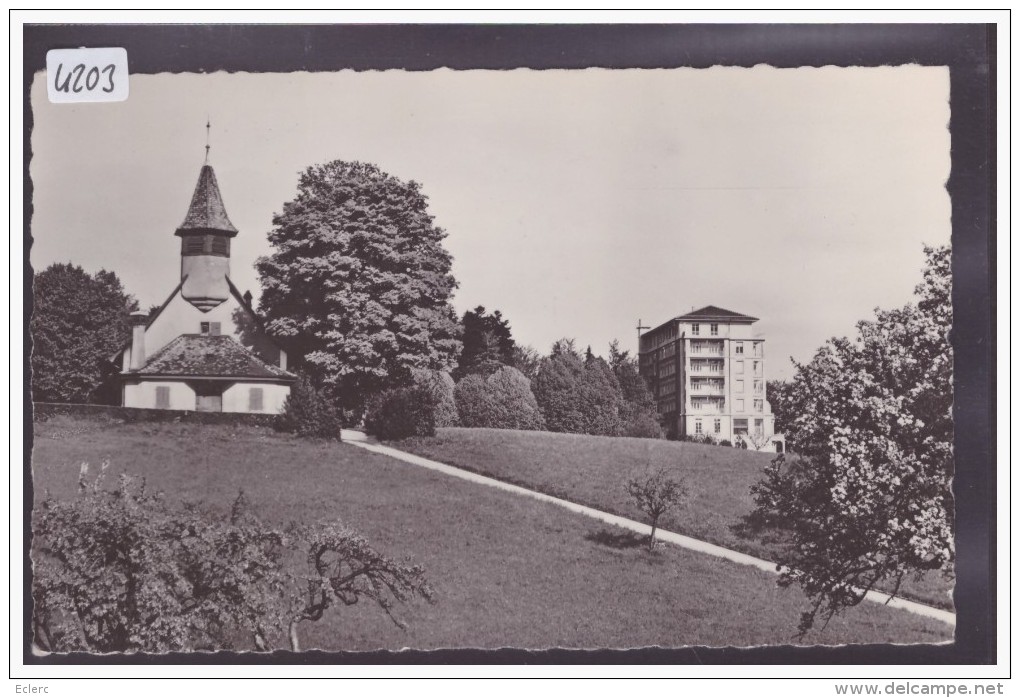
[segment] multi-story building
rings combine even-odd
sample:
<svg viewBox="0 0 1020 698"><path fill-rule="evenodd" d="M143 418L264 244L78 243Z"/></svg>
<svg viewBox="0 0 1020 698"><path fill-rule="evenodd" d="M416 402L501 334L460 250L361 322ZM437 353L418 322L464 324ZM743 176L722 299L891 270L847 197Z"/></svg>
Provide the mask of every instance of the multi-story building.
<svg viewBox="0 0 1020 698"><path fill-rule="evenodd" d="M640 336L640 372L647 380L657 401L658 411L670 436L675 438L706 436L764 450L783 450L783 436L774 434L774 418L767 400L764 339L753 332L752 325L759 319L713 306L707 306L670 320Z"/></svg>

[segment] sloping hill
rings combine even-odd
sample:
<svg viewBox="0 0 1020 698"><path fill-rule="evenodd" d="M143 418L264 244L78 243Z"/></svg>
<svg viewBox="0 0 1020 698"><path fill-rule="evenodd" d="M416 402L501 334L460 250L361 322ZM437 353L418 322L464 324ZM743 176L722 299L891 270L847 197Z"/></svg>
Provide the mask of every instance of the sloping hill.
<svg viewBox="0 0 1020 698"><path fill-rule="evenodd" d="M664 546L651 555L634 538L553 506L457 480L343 444L307 441L253 427L174 424L101 424L59 418L37 426L33 463L37 503L47 489L57 498L74 496L80 462L111 460L110 484L121 471L146 477L150 489L163 490L170 499L200 500L225 512L242 486L259 516L276 521L340 518L357 528L380 550L392 556L410 555L424 566L437 592L437 602L396 609L409 625L404 633L366 603L338 610L317 623L302 623L302 647L335 650L466 647L573 648L695 645L738 646L792 643L799 615L808 602L797 590L777 590L774 576L742 566ZM866 603L805 638L807 644L944 642L953 639L950 626L897 610Z"/></svg>
<svg viewBox="0 0 1020 698"><path fill-rule="evenodd" d="M556 433L488 429L442 428L436 437L409 439L394 444L396 448L622 516L641 518L624 487L629 478L671 467L684 476L692 496L680 512L659 522L663 528L766 559L775 559L783 542L775 533L749 530L744 518L754 507L749 488L761 478L763 468L776 455L726 447L650 439L619 438ZM905 580L900 592L903 596L943 608L952 608L950 593L954 583L935 572L917 580Z"/></svg>

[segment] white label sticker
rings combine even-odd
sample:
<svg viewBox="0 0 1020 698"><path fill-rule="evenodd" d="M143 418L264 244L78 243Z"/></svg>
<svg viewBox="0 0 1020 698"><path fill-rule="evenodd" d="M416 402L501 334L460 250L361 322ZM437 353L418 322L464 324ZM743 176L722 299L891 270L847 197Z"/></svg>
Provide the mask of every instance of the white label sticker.
<svg viewBox="0 0 1020 698"><path fill-rule="evenodd" d="M47 69L46 76L49 101L56 103L97 102L114 102L127 100L128 94L128 74L127 53L124 48L80 48L76 49L55 49L47 52Z"/></svg>

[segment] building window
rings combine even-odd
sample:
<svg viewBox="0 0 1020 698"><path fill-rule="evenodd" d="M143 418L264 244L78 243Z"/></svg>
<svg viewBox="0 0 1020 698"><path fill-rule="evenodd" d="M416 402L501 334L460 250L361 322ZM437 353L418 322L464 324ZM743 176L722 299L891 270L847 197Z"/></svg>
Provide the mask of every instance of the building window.
<svg viewBox="0 0 1020 698"><path fill-rule="evenodd" d="M734 348L735 353L740 355L744 354L744 346L743 342L736 342L735 345L735 350Z"/></svg>
<svg viewBox="0 0 1020 698"><path fill-rule="evenodd" d="M736 407L735 411L738 413L744 413L744 399L736 399L735 402Z"/></svg>
<svg viewBox="0 0 1020 698"><path fill-rule="evenodd" d="M700 419L696 419L698 420L695 420L695 433L697 434L701 434L703 433L702 428L702 422Z"/></svg>
<svg viewBox="0 0 1020 698"><path fill-rule="evenodd" d="M741 359L735 362L735 373L740 374L744 374L744 363Z"/></svg>
<svg viewBox="0 0 1020 698"><path fill-rule="evenodd" d="M710 332L711 336L718 336L719 332L719 325L716 323L711 323L710 326Z"/></svg>
<svg viewBox="0 0 1020 698"><path fill-rule="evenodd" d="M763 420L761 419L755 419L755 428L758 433L763 433Z"/></svg>
<svg viewBox="0 0 1020 698"><path fill-rule="evenodd" d="M754 380L754 391L756 395L761 395L763 390L763 385L761 380Z"/></svg>
<svg viewBox="0 0 1020 698"><path fill-rule="evenodd" d="M754 399L754 408L755 412L763 412L763 400L759 399Z"/></svg>
<svg viewBox="0 0 1020 698"><path fill-rule="evenodd" d="M696 336L700 334L700 325L697 323L693 323L691 327L691 333Z"/></svg>
<svg viewBox="0 0 1020 698"><path fill-rule="evenodd" d="M762 342L754 342L754 355L760 357L762 356Z"/></svg>
<svg viewBox="0 0 1020 698"><path fill-rule="evenodd" d="M734 434L747 434L748 426L748 421L745 417L745 419L733 419L733 428Z"/></svg>
<svg viewBox="0 0 1020 698"><path fill-rule="evenodd" d="M169 386L156 386L156 403L155 407L158 409L170 409L170 390Z"/></svg>
<svg viewBox="0 0 1020 698"><path fill-rule="evenodd" d="M735 392L742 393L744 392L744 381L739 379L735 381Z"/></svg>
<svg viewBox="0 0 1020 698"><path fill-rule="evenodd" d="M200 333L203 335L208 335L210 330L210 322L200 322Z"/></svg>
<svg viewBox="0 0 1020 698"><path fill-rule="evenodd" d="M721 419L715 419L714 422L714 433L716 434L720 434L721 432Z"/></svg>
<svg viewBox="0 0 1020 698"><path fill-rule="evenodd" d="M221 333L221 322L210 322L209 334L212 336L219 336Z"/></svg>
<svg viewBox="0 0 1020 698"><path fill-rule="evenodd" d="M253 387L249 389L249 411L263 411L263 388L259 387Z"/></svg>
<svg viewBox="0 0 1020 698"><path fill-rule="evenodd" d="M753 364L753 371L755 375L761 375L761 365L759 361L754 361Z"/></svg>

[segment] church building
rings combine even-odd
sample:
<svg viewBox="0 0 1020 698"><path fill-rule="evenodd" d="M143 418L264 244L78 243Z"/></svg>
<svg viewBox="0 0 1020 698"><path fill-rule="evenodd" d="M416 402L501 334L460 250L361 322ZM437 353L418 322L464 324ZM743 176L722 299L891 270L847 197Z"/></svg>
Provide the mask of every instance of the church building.
<svg viewBox="0 0 1020 698"><path fill-rule="evenodd" d="M114 359L119 363L122 403L126 407L200 411L279 414L297 376L287 371L287 354L271 340L251 306L250 294L241 294L231 281L229 271L231 240L239 233L227 216L213 169L207 162L202 168L186 217L175 233L180 239L180 282L165 301L152 315L140 311L132 314L132 340Z"/></svg>

